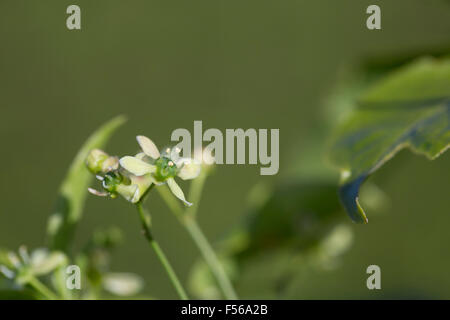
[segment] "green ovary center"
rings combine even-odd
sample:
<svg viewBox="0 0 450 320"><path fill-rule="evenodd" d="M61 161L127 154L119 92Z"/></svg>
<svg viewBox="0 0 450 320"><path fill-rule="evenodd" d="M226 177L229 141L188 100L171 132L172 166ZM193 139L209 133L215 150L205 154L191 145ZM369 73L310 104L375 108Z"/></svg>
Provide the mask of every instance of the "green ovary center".
<svg viewBox="0 0 450 320"><path fill-rule="evenodd" d="M156 171L154 174L154 178L159 182L162 182L168 179L168 178L172 178L176 176L177 172L177 168L175 164L171 159L164 157L160 157L155 161Z"/></svg>

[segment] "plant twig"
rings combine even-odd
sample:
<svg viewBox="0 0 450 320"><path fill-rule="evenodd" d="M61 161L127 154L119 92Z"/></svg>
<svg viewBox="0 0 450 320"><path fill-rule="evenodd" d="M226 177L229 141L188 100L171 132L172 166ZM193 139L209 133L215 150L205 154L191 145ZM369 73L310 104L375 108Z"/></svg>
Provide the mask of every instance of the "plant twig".
<svg viewBox="0 0 450 320"><path fill-rule="evenodd" d="M141 202L138 202L136 205L139 214L143 229L144 235L150 244L168 275L170 280L172 283L179 296L183 301L188 299L187 295L170 263L159 245L154 238L151 232L151 227L150 216L146 212Z"/></svg>
<svg viewBox="0 0 450 320"><path fill-rule="evenodd" d="M186 216L184 220L184 225L201 252L203 257L210 268L211 271L218 283L224 296L228 300L237 300L238 298L236 293L223 267L218 258L204 234L198 224L196 220L190 217Z"/></svg>
<svg viewBox="0 0 450 320"><path fill-rule="evenodd" d="M166 186L160 186L157 190L170 209L175 215L188 232L196 245L216 280L218 285L226 300L236 300L238 297L223 267L211 246L195 219L195 211L187 211L189 214L184 211L176 199L172 195ZM191 201L195 201L194 206L197 206L201 193L201 189L197 189L198 198ZM201 182L202 186L204 182Z"/></svg>
<svg viewBox="0 0 450 320"><path fill-rule="evenodd" d="M199 206L199 204L202 194L206 179L209 173L204 171L206 170L202 170L200 174L197 178L192 181L191 186L189 192L189 199L195 204L186 209L186 215L190 215L189 216L194 218L196 217Z"/></svg>
<svg viewBox="0 0 450 320"><path fill-rule="evenodd" d="M31 277L28 281L27 283L46 298L50 300L58 300L58 296L54 293L46 286L40 281L36 278L35 277Z"/></svg>

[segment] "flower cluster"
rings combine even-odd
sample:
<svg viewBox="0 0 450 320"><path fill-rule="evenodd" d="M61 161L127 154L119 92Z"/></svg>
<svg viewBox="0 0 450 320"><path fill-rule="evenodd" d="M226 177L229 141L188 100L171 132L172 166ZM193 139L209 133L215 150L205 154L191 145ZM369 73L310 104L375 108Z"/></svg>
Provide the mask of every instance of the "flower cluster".
<svg viewBox="0 0 450 320"><path fill-rule="evenodd" d="M137 136L137 141L143 151L134 156L125 156L120 159L113 157L98 149L91 151L87 158L87 167L102 183L103 191L98 191L89 187L90 193L100 196L109 196L114 198L120 195L130 202L135 203L139 202L152 185L157 185L166 184L175 196L189 206L192 204L186 200L183 192L175 180L175 176L185 180L195 179L200 173L201 167L199 162L193 159L180 157L180 150L177 148L167 148L161 153L154 143L148 138L144 136Z"/></svg>
<svg viewBox="0 0 450 320"><path fill-rule="evenodd" d="M3 253L4 255L0 261L0 273L9 279L15 279L20 284L25 284L29 282L31 278L46 275L50 273L57 268L67 263L67 257L61 252L51 252L44 248L36 249L30 255L26 247L22 246L18 249L18 254L12 251Z"/></svg>

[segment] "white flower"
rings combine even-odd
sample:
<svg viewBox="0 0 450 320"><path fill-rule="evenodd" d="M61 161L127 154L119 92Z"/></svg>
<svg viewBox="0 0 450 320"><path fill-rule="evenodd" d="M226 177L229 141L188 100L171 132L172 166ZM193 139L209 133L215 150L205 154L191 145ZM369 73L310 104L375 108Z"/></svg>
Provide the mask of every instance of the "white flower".
<svg viewBox="0 0 450 320"><path fill-rule="evenodd" d="M154 184L161 184L166 183L173 194L179 199L189 206L193 204L186 200L183 192L174 179L177 176L184 180L188 180L196 178L200 173L201 167L199 162L194 159L179 157L180 150L167 148L161 153L153 142L148 138L144 136L137 136L137 140L143 152L134 157L130 156L126 156L120 159L120 165L135 176L139 176L150 175L154 180Z"/></svg>
<svg viewBox="0 0 450 320"><path fill-rule="evenodd" d="M68 259L63 252L55 251L51 252L44 248L39 248L35 250L29 255L28 251L25 246L21 246L18 251L18 254L11 251L7 253L2 265L0 265L0 272L6 277L10 279L16 279L17 282L21 284L27 284L31 277L47 275L57 268L68 263Z"/></svg>
<svg viewBox="0 0 450 320"><path fill-rule="evenodd" d="M119 194L125 198L128 201L132 203L137 203L145 193L154 181L150 176L137 176L130 174L125 177L121 173L117 172L107 172L104 176L98 175L95 177L102 182L102 186L104 191L99 191L92 188L88 188L88 191L92 194L98 196L115 198ZM125 180L129 182L123 181Z"/></svg>
<svg viewBox="0 0 450 320"><path fill-rule="evenodd" d="M137 203L145 193L146 191L154 181L150 176L136 176L130 173L119 170L119 161L118 157L110 156L102 150L94 149L87 155L86 164L89 170L96 175L96 178L101 181L102 187L102 192L92 188L88 188L89 192L97 196L116 198L119 194L132 203Z"/></svg>

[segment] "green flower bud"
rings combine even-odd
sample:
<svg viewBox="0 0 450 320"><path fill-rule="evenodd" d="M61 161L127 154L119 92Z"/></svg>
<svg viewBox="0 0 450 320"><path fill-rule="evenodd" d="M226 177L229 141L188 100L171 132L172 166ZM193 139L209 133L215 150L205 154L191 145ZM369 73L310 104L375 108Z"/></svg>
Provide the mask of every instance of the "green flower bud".
<svg viewBox="0 0 450 320"><path fill-rule="evenodd" d="M118 185L122 183L123 178L121 174L117 172L109 172L105 174L103 178L102 185L104 189L105 190L111 193L115 193L117 186Z"/></svg>
<svg viewBox="0 0 450 320"><path fill-rule="evenodd" d="M97 230L94 233L92 241L95 246L95 247L106 248L113 248L115 247L123 241L123 235L121 229L120 229L116 227L111 227L107 229Z"/></svg>
<svg viewBox="0 0 450 320"><path fill-rule="evenodd" d="M88 155L86 160L86 164L88 168L92 173L97 174L102 172L103 168L103 164L109 157L109 155L101 150L97 149L93 149Z"/></svg>
<svg viewBox="0 0 450 320"><path fill-rule="evenodd" d="M106 173L115 170L117 170L119 166L119 162L117 157L110 156L103 151L98 149L93 149L88 155L86 160L86 164L88 168L91 172L95 174Z"/></svg>

